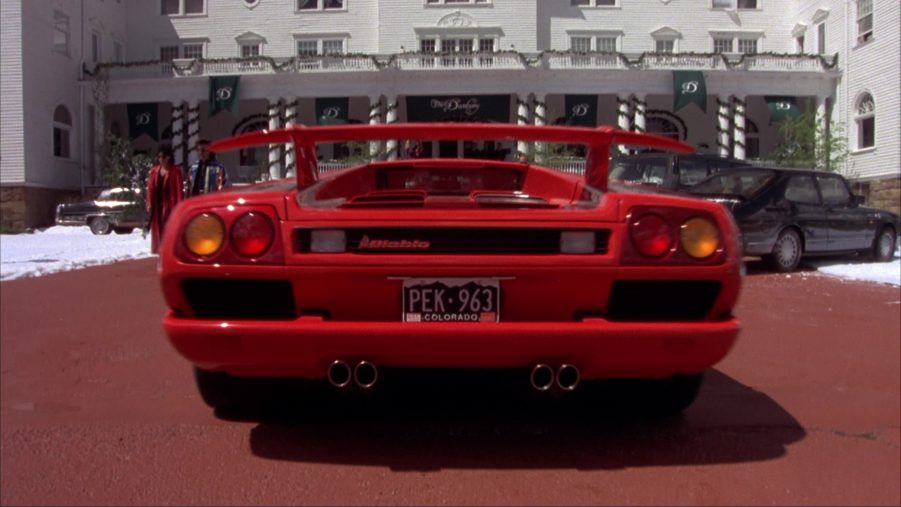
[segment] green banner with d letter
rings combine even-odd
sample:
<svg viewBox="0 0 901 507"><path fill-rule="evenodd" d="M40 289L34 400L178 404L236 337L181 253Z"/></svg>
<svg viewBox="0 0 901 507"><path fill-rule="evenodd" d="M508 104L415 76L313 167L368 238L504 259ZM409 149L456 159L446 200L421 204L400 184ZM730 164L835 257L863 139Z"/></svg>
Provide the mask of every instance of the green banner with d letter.
<svg viewBox="0 0 901 507"><path fill-rule="evenodd" d="M702 71L673 71L674 101L673 112L677 112L678 110L691 103L695 103L702 111L706 112L707 95L706 90L706 85Z"/></svg>
<svg viewBox="0 0 901 507"><path fill-rule="evenodd" d="M317 124L324 125L346 124L348 120L349 99L345 97L343 98L316 98L315 105Z"/></svg>
<svg viewBox="0 0 901 507"><path fill-rule="evenodd" d="M232 114L237 115L239 110L239 75L234 76L211 76L209 82L209 116L211 117L221 111L226 110L230 111Z"/></svg>
<svg viewBox="0 0 901 507"><path fill-rule="evenodd" d="M133 140L142 135L146 134L155 140L159 140L158 127L158 103L135 103L133 104L127 104L127 111L129 122L129 138Z"/></svg>
<svg viewBox="0 0 901 507"><path fill-rule="evenodd" d="M597 95L565 95L564 99L566 115L566 125L589 127L597 127Z"/></svg>
<svg viewBox="0 0 901 507"><path fill-rule="evenodd" d="M765 100L767 104L770 115L770 124L781 122L788 118L797 118L801 113L795 97L787 96L764 96Z"/></svg>

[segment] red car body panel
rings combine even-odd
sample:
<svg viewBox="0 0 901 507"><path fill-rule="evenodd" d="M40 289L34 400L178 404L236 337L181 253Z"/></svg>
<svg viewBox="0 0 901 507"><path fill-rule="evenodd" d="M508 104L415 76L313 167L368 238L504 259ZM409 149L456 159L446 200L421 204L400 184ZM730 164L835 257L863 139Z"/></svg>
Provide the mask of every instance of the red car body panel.
<svg viewBox="0 0 901 507"><path fill-rule="evenodd" d="M332 361L368 361L383 367L530 368L537 363L574 364L584 379L654 377L699 373L721 360L734 345L740 326L731 313L740 291L740 250L732 216L719 204L682 197L606 190L606 160L604 156L587 180L528 164L458 159L381 161L319 177L314 166L299 169L298 182L280 180L182 201L168 222L160 254L161 286L169 309L162 323L174 348L198 368L237 375L324 378ZM358 249L332 253L305 250L301 231L322 229L348 231L410 230L410 245L418 232L435 229L480 231L553 230L606 231L605 249L590 254L553 252L445 253L411 250L381 252ZM293 139L300 153L315 142L343 139L404 139L492 138L583 142L600 151L619 140L686 150L682 143L611 129L498 126L445 125L313 127L247 135L215 143L218 150ZM497 280L501 293L498 322L403 322L402 287L407 278ZM276 231L267 252L250 260L235 254L228 244L208 257L191 255L183 237L188 221L202 213L215 213L228 231L237 218L250 211L269 217ZM386 192L373 186L398 172L420 170L487 174L486 170L507 171L522 187L507 197L540 196L542 201L513 206L489 192L481 205L479 190L442 196L399 189ZM185 287L192 283L270 282L284 288L283 296L293 301L285 315L274 317L203 315ZM721 246L708 259L692 259L676 244L660 259L640 255L629 233L637 215L660 215L676 231L690 217L704 217L717 226ZM697 284L717 287L711 298L688 318L657 308L672 319L642 318L641 300L663 308L667 303L651 292L641 296L642 287L692 288ZM214 288L203 294L241 302L245 294L217 295ZM692 307L693 291L672 305ZM614 316L616 305L629 307Z"/></svg>

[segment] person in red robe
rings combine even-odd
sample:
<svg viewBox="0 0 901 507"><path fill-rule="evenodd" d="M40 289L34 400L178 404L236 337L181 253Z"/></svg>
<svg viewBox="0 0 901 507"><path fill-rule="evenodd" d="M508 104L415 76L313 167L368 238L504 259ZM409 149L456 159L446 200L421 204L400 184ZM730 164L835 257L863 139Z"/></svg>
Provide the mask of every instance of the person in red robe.
<svg viewBox="0 0 901 507"><path fill-rule="evenodd" d="M159 148L157 156L158 164L152 167L148 175L147 183L146 206L149 216L149 226L151 233L151 253L158 253L159 246L166 223L173 209L183 197L183 177L181 168L175 164L171 147L164 145Z"/></svg>

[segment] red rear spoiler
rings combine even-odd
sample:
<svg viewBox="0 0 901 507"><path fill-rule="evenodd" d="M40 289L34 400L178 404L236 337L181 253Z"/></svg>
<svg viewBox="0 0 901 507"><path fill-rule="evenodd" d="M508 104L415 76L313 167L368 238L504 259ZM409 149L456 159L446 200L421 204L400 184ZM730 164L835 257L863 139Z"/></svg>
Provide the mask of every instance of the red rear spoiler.
<svg viewBox="0 0 901 507"><path fill-rule="evenodd" d="M302 125L296 125L277 130L253 132L216 141L209 146L212 151L225 151L267 144L294 143L296 156L298 187L303 189L318 181L318 169L315 154L316 143L332 142L404 139L427 140L494 140L537 141L570 144L582 144L588 146L585 175L586 184L602 190L607 188L609 153L611 145L636 145L684 153L695 152L691 145L660 136L627 131L608 126L601 126L596 128L472 123L401 123L369 125L360 124L307 127Z"/></svg>

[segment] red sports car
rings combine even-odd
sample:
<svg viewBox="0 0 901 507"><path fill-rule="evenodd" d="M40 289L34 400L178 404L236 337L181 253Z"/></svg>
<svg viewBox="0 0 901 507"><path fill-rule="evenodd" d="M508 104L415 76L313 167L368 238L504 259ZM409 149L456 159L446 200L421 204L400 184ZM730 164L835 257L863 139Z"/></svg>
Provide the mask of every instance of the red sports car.
<svg viewBox="0 0 901 507"><path fill-rule="evenodd" d="M246 386L261 377L307 378L341 390L371 390L396 369L500 370L521 375L522 386L540 391L573 392L582 382L603 379L646 379L655 389L645 402L663 412L679 412L696 398L703 372L726 356L737 338L740 325L732 313L740 288L740 250L735 223L723 205L690 198L642 193L607 187L607 171L611 145L640 145L686 153L693 148L673 140L606 127L592 128L455 123L296 127L241 135L213 143L215 152L267 144L293 143L297 154L297 179L265 182L180 202L167 225L160 256L162 290L169 308L163 326L174 348L192 363L203 399L214 408L234 408L245 402ZM584 178L528 163L469 159L409 159L371 162L320 176L314 154L316 143L395 139L438 140L513 140L587 145L588 153Z"/></svg>

